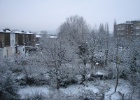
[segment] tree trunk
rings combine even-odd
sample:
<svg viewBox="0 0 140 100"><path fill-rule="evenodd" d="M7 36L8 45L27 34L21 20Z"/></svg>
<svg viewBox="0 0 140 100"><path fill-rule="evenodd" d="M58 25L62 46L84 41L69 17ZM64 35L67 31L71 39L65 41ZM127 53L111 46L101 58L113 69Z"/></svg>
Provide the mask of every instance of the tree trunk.
<svg viewBox="0 0 140 100"><path fill-rule="evenodd" d="M107 45L105 52L106 57L105 61L105 65L109 64L108 63L108 56L109 46L109 42L108 38L109 40L109 35L107 35L106 42L106 47ZM107 34L108 34L108 33L107 32Z"/></svg>
<svg viewBox="0 0 140 100"><path fill-rule="evenodd" d="M60 86L60 80L57 76L57 80L56 89L59 90Z"/></svg>
<svg viewBox="0 0 140 100"><path fill-rule="evenodd" d="M117 74L119 74L119 70L116 62L116 79L115 92L116 92L118 84L119 79L119 75Z"/></svg>
<svg viewBox="0 0 140 100"><path fill-rule="evenodd" d="M119 79L119 75L118 62L119 61L118 56L118 39L117 37L117 41L116 54L116 80L115 91L113 92L116 92L118 84Z"/></svg>
<svg viewBox="0 0 140 100"><path fill-rule="evenodd" d="M87 61L83 60L84 66L84 72L82 76L82 84L85 86L84 82L86 81L86 62Z"/></svg>
<svg viewBox="0 0 140 100"><path fill-rule="evenodd" d="M105 65L108 65L108 50L106 50L105 55L106 53Z"/></svg>
<svg viewBox="0 0 140 100"><path fill-rule="evenodd" d="M60 75L59 70L59 66L57 66L56 71L56 89L59 90L60 86Z"/></svg>
<svg viewBox="0 0 140 100"><path fill-rule="evenodd" d="M94 57L92 56L90 60L91 62L90 61L91 65L91 72L92 70L91 74L93 75L93 70L95 70L94 66L95 68L94 63Z"/></svg>

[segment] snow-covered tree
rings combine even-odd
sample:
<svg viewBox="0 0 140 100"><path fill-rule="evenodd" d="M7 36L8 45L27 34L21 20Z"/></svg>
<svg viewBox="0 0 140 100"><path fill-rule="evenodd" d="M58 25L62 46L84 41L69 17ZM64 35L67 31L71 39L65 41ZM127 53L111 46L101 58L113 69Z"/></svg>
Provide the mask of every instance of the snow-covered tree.
<svg viewBox="0 0 140 100"><path fill-rule="evenodd" d="M87 36L88 37L90 31L88 26L86 22L83 18L84 17L80 17L76 15L77 16L72 16L67 19L66 22L63 23L60 27L59 33L59 37L67 39L66 40L68 44L69 42L69 45L73 48L75 53L79 58L79 60L81 60L84 66L83 68L84 70L83 75L82 73L83 78L83 82L85 81L86 67L86 65L89 59L88 47L88 43L87 38L88 40Z"/></svg>
<svg viewBox="0 0 140 100"><path fill-rule="evenodd" d="M42 43L41 41L41 47L42 47L39 51L42 58L43 61L44 59L46 66L50 71L51 78L53 79L52 81L56 84L56 88L59 89L60 87L61 77L63 73L61 73L61 68L62 64L64 64L72 61L73 53L72 51L68 46L66 42L64 42L62 38L47 38L45 39L44 37L45 41L44 39Z"/></svg>
<svg viewBox="0 0 140 100"><path fill-rule="evenodd" d="M98 43L97 34L98 34L96 30L93 29L90 33L88 37L88 42L87 40L88 46L89 58L90 64L91 62L91 66L92 72L93 72L93 71L95 68L96 59L94 58L96 58L95 55L97 53ZM94 73L92 73L90 73L92 74Z"/></svg>
<svg viewBox="0 0 140 100"><path fill-rule="evenodd" d="M59 37L64 37L72 46L74 45L78 46L81 45L81 44L86 42L87 37L89 33L89 28L86 22L83 18L84 17L82 17L75 15L76 16L72 16L68 18L67 19L60 27L59 30Z"/></svg>
<svg viewBox="0 0 140 100"><path fill-rule="evenodd" d="M102 64L103 67L104 65L107 66L109 58L110 43L110 37L108 23L104 24L100 24L99 28L97 29L99 30L90 31L96 33L94 34L94 39L92 39L93 37L91 36L90 35L88 40L92 40L93 42L93 44L91 44L95 46L94 47L92 46L92 47L97 49L93 49L97 51L95 52L102 52L104 54L104 58L102 62L103 62L103 66Z"/></svg>
<svg viewBox="0 0 140 100"><path fill-rule="evenodd" d="M5 72L5 73L1 75L0 84L0 100L18 100L19 99L18 90L19 88L14 76L13 76L12 72L8 71Z"/></svg>

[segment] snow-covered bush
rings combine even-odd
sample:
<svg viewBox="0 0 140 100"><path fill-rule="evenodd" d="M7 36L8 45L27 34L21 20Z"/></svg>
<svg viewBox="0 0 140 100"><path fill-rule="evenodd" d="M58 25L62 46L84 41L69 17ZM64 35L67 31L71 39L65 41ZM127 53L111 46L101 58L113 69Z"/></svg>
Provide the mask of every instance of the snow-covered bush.
<svg viewBox="0 0 140 100"><path fill-rule="evenodd" d="M80 84L82 81L82 75L75 75L74 79L76 82L76 83Z"/></svg>
<svg viewBox="0 0 140 100"><path fill-rule="evenodd" d="M7 72L6 73L1 75L0 84L0 100L18 100L19 98L18 92L17 94L19 88L17 82L16 84L15 78L11 72L9 71Z"/></svg>
<svg viewBox="0 0 140 100"><path fill-rule="evenodd" d="M54 71L55 69L54 70L53 69L52 70L50 70L49 75L50 78L49 79L48 81L49 81L49 85L53 87L56 87L57 84L57 81L59 82L60 87L65 87L66 88L68 85L75 84L77 82L74 80L74 77L71 72L70 73L68 73L69 70L67 70L67 73L65 69L62 69L59 71L59 75L56 82L56 74L55 74L55 71ZM52 70L53 70L53 71Z"/></svg>
<svg viewBox="0 0 140 100"><path fill-rule="evenodd" d="M104 100L104 94L95 94L93 91L89 90L83 90L80 94L79 98L77 99L80 100Z"/></svg>
<svg viewBox="0 0 140 100"><path fill-rule="evenodd" d="M15 78L19 85L26 85L26 78L25 74L21 73L14 73Z"/></svg>
<svg viewBox="0 0 140 100"><path fill-rule="evenodd" d="M76 83L76 79L75 81L74 79L76 72L74 68L74 67L71 66L70 68L67 64L66 66L62 66L60 69L60 74L61 72L60 77L60 86L62 86L67 87L68 85L75 84Z"/></svg>
<svg viewBox="0 0 140 100"><path fill-rule="evenodd" d="M8 64L6 59L2 59L4 60L0 60L0 74L4 74L6 71L10 69L10 67L9 62Z"/></svg>
<svg viewBox="0 0 140 100"><path fill-rule="evenodd" d="M79 97L79 100L94 100L95 98L95 93L91 92L93 91L88 90L84 91L84 89Z"/></svg>
<svg viewBox="0 0 140 100"><path fill-rule="evenodd" d="M79 69L75 67L74 63L73 65L68 63L66 64L62 64L62 66L60 66L59 71L58 80L60 84L59 83L60 87L67 87L69 85L75 84L79 82L81 80L78 80L76 76L77 76L77 73L79 76L78 72L79 74ZM55 70L57 69L53 68L50 68L48 72L49 74L49 85L53 87L55 87L57 83L56 80L56 71Z"/></svg>
<svg viewBox="0 0 140 100"><path fill-rule="evenodd" d="M27 78L26 80L26 84L31 85L37 85L35 86L44 85L49 85L49 79L45 77L45 74L35 74L37 75L33 75Z"/></svg>

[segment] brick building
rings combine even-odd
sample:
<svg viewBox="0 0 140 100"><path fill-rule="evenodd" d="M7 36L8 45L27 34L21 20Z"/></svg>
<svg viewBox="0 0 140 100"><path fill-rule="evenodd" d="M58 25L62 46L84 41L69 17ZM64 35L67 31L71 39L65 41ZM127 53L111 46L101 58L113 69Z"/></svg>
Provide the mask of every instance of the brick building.
<svg viewBox="0 0 140 100"><path fill-rule="evenodd" d="M140 21L127 21L124 23L118 24L114 24L114 36L118 36L122 37L131 36L140 37Z"/></svg>

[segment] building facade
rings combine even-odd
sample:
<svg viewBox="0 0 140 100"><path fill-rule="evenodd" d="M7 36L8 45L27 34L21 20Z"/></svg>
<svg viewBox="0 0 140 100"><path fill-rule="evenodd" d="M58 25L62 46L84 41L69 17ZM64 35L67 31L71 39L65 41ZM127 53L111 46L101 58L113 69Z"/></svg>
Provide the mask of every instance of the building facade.
<svg viewBox="0 0 140 100"><path fill-rule="evenodd" d="M140 37L140 21L127 21L124 23L118 24L114 24L114 36L118 36L122 37L131 36Z"/></svg>
<svg viewBox="0 0 140 100"><path fill-rule="evenodd" d="M5 30L0 30L0 54L1 58L6 57L13 56L11 55L18 54L25 54L26 50L26 47L29 47L27 48L34 46L35 46L35 34L31 32L17 31L12 31L9 29L3 29Z"/></svg>

